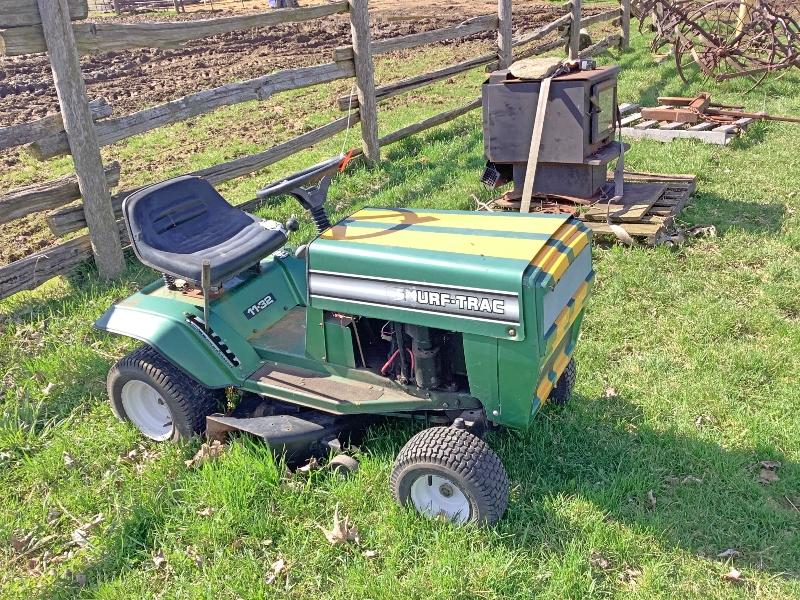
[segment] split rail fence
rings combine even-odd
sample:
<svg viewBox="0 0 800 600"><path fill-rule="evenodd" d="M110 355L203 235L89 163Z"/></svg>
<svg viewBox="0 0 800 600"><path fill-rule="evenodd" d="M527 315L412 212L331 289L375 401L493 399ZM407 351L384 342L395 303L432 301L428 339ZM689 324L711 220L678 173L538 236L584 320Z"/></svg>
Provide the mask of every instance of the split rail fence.
<svg viewBox="0 0 800 600"><path fill-rule="evenodd" d="M102 164L101 147L226 106L254 100L264 101L277 93L354 77L356 94L338 98L338 107L349 114L261 152L241 157L194 172L216 184L258 171L345 130L350 124L361 123L361 153L367 161L380 161L380 148L461 116L481 106L480 98L381 136L378 131L377 104L387 99L473 69L505 67L515 60L567 47L571 56L588 57L612 48L627 48L630 24L630 0L620 0L620 5L583 17L580 0L562 4L563 15L536 30L512 37L512 0L499 0L497 13L478 16L453 26L372 42L367 0L342 0L319 5L195 21L134 23L84 22L88 15L87 0L5 0L0 7L0 53L9 56L48 52L62 112L26 123L0 128L0 150L21 146L40 161L71 153L76 173L58 179L16 189L0 196L0 225L36 212L48 211L47 222L57 237L89 228L87 232L0 267L0 299L35 287L56 276L67 274L93 255L101 277L116 278L124 268L123 246L128 242L120 218L122 200L135 190L109 193L120 182L120 163ZM79 56L144 47L171 48L205 37L284 23L305 21L348 12L351 26L351 45L336 48L330 63L278 71L253 79L225 84L122 116L112 116L112 108L102 99L89 101L80 69ZM375 85L373 56L472 35L484 32L496 32L496 49L481 56L386 85ZM580 28L608 21L620 30L579 51ZM255 200L245 204L253 210Z"/></svg>

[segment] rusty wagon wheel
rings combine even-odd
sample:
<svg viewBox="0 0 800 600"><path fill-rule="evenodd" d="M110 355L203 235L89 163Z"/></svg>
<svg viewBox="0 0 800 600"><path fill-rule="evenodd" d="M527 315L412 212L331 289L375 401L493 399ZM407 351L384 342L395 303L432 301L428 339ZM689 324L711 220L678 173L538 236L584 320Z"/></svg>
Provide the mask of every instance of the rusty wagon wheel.
<svg viewBox="0 0 800 600"><path fill-rule="evenodd" d="M675 27L674 50L677 72L683 81L687 82L690 68L697 68L704 77L720 81L743 76L749 77L757 84L784 58L790 47L788 43L792 32L786 30L786 22L776 18L761 4L751 5L748 13L741 13L742 0L714 0L685 13L685 18Z"/></svg>

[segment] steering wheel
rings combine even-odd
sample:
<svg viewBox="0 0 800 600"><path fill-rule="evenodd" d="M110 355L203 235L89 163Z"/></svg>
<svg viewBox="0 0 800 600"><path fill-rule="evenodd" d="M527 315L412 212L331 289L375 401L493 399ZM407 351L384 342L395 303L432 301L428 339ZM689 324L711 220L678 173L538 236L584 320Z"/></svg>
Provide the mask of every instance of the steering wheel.
<svg viewBox="0 0 800 600"><path fill-rule="evenodd" d="M344 166L349 159L349 155L340 155L307 168L280 181L274 183L256 192L257 198L263 199L284 194L291 194L297 196L294 192L298 190L309 191L303 187L315 183L320 187L324 186L327 192L327 185L324 185L323 179L329 178ZM310 208L303 203L306 198L304 193L303 198L297 197L304 206L310 210ZM324 201L324 194L322 200Z"/></svg>

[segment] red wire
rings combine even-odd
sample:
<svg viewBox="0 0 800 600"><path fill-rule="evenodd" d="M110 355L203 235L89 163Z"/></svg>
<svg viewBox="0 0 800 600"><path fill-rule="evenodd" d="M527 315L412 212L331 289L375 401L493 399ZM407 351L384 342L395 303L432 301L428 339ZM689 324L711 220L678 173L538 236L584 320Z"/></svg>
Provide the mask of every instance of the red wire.
<svg viewBox="0 0 800 600"><path fill-rule="evenodd" d="M399 349L397 349L389 358L386 362L381 369L381 374L386 376L386 372L393 362L396 357L399 353Z"/></svg>

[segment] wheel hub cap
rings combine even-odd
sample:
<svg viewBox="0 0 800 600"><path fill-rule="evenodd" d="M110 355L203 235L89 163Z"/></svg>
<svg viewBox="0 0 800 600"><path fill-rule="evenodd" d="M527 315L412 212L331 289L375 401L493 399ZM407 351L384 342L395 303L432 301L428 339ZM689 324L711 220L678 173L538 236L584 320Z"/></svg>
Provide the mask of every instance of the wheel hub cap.
<svg viewBox="0 0 800 600"><path fill-rule="evenodd" d="M418 477L411 485L410 494L411 501L418 512L431 517L443 517L455 523L462 523L468 520L470 516L470 507L468 499L461 489L453 482L447 478L439 475L427 474Z"/></svg>
<svg viewBox="0 0 800 600"><path fill-rule="evenodd" d="M145 381L137 380L130 380L124 384L121 393L121 401L126 415L130 420L145 436L158 441L163 441L168 439L172 436L174 427L171 411L165 401L155 388Z"/></svg>

